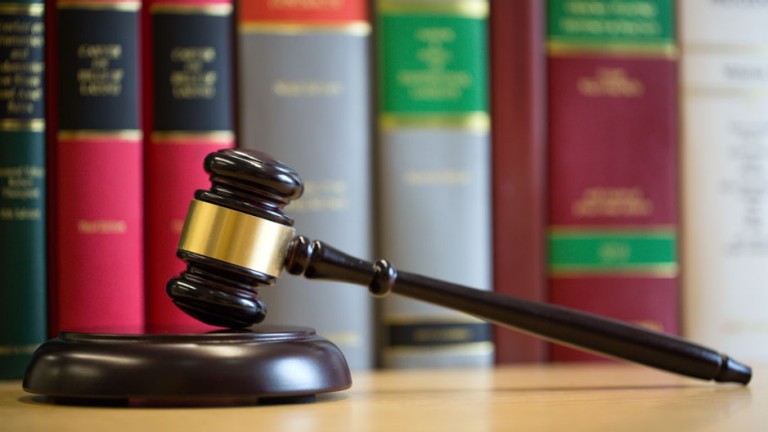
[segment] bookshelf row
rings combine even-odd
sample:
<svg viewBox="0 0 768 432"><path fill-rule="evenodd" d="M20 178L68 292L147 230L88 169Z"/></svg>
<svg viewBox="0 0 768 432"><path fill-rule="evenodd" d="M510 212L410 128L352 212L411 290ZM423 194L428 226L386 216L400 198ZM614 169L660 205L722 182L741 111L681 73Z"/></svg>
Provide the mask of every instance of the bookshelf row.
<svg viewBox="0 0 768 432"><path fill-rule="evenodd" d="M196 190L210 187L201 163L208 152L235 146L269 153L295 169L305 181L305 195L287 208L299 232L361 257L385 257L401 269L524 298L555 303L629 321L710 344L746 360L768 357L767 290L761 289L761 272L768 260L765 198L768 116L767 6L761 2L723 2L531 0L144 0L58 1L2 0L0 10L0 378L20 378L32 349L61 330L113 327L152 329L182 325L197 331L212 330L180 312L165 294L165 283L185 268L175 254L188 205ZM283 276L275 286L258 290L269 308L266 324L308 325L340 346L352 368L486 366L496 363L590 360L595 356L551 344L438 307L394 297L375 302L363 288Z"/></svg>

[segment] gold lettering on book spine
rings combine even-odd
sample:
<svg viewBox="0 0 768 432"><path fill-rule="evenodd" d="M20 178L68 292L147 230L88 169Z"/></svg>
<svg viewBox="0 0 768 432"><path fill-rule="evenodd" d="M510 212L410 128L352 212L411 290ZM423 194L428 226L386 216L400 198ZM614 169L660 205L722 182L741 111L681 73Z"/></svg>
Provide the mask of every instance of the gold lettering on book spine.
<svg viewBox="0 0 768 432"><path fill-rule="evenodd" d="M291 210L296 213L319 212L340 212L349 208L350 204L348 185L342 180L332 179L324 180L306 180L304 184L304 192L301 199L291 203Z"/></svg>
<svg viewBox="0 0 768 432"><path fill-rule="evenodd" d="M594 187L585 190L582 195L572 204L572 215L578 218L601 217L631 217L650 216L654 211L654 204L640 187L630 188Z"/></svg>
<svg viewBox="0 0 768 432"><path fill-rule="evenodd" d="M45 170L44 166L28 165L20 166L0 166L0 197L4 203L10 204L5 206L0 206L0 220L7 221L38 221L43 219L42 209L34 203L42 198L42 186L45 176ZM31 206L28 201L32 201Z"/></svg>
<svg viewBox="0 0 768 432"><path fill-rule="evenodd" d="M79 95L89 97L119 97L123 91L123 81L125 77L125 69L115 66L115 62L119 61L123 55L123 47L119 44L95 44L85 43L78 46L76 54L78 58L87 62L87 66L78 69L76 75Z"/></svg>
<svg viewBox="0 0 768 432"><path fill-rule="evenodd" d="M7 57L0 59L0 105L4 106L4 111L10 116L28 117L34 114L36 106L42 103L43 97L43 76L44 66L42 60L38 58L44 43L44 22L32 20L27 17L41 17L45 8L40 5L1 5L0 13L8 16L0 24L0 47L7 51ZM39 128L24 130L39 131ZM1 130L8 130L4 126Z"/></svg>
<svg viewBox="0 0 768 432"><path fill-rule="evenodd" d="M171 93L173 98L179 100L212 100L216 95L216 86L220 78L217 71L213 69L217 56L216 48L212 46L176 46L169 52L169 61L174 67L168 78L171 85Z"/></svg>
<svg viewBox="0 0 768 432"><path fill-rule="evenodd" d="M278 80L272 83L272 91L276 96L289 98L306 97L336 97L341 96L344 92L344 86L342 82L337 81L283 80Z"/></svg>
<svg viewBox="0 0 768 432"><path fill-rule="evenodd" d="M128 228L128 224L125 220L101 219L81 219L77 221L77 231L82 234L125 234Z"/></svg>
<svg viewBox="0 0 768 432"><path fill-rule="evenodd" d="M579 78L577 82L577 87L580 94L589 97L599 97L632 98L641 97L645 92L645 85L638 79L630 77L626 70L622 68L598 68L593 75Z"/></svg>

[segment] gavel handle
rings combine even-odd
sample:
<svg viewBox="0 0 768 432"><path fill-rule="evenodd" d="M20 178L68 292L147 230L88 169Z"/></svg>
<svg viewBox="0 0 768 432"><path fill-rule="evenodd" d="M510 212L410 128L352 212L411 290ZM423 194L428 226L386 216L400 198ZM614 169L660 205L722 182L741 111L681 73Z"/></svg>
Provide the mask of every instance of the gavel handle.
<svg viewBox="0 0 768 432"><path fill-rule="evenodd" d="M319 241L311 242L303 236L292 239L285 265L287 271L311 279L331 280L367 286L375 296L384 296L391 292L464 312L485 320L576 348L700 379L747 384L751 377L751 368L712 349L672 336L621 321L550 304L535 302L476 289L398 270L385 260L373 263L350 256Z"/></svg>

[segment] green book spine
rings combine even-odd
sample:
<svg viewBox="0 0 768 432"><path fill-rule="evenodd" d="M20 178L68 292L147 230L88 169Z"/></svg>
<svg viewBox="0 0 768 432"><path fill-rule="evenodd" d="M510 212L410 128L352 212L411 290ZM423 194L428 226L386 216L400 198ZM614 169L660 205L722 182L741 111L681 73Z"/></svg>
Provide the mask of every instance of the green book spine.
<svg viewBox="0 0 768 432"><path fill-rule="evenodd" d="M443 1L383 1L377 1L377 37L379 146L377 151L380 255L391 261L399 268L483 289L490 289L490 131L488 109L488 69L487 36L488 2L479 0ZM383 335L381 358L382 366L397 368L484 366L492 364L494 351L489 324L451 310L392 295L384 300L381 316Z"/></svg>
<svg viewBox="0 0 768 432"><path fill-rule="evenodd" d="M36 346L44 340L46 333L45 184L45 128L43 108L43 50L44 44L43 1L19 0L0 2L0 379L19 379L23 376L27 363Z"/></svg>

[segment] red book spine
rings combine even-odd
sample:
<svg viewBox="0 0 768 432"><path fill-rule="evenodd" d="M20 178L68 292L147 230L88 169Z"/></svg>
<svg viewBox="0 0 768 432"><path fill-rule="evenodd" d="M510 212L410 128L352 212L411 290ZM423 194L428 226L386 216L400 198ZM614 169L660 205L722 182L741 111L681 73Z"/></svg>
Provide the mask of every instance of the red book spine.
<svg viewBox="0 0 768 432"><path fill-rule="evenodd" d="M55 248L51 253L55 262L52 278L50 332L54 334L63 329L104 327L108 326L133 327L143 325L142 204L142 157L138 84L139 80L138 37L140 3L135 1L102 1L97 3L69 0L56 2L55 8L56 34L51 38L56 40L54 59L56 102L48 113L56 129L52 144L54 203L52 210Z"/></svg>
<svg viewBox="0 0 768 432"><path fill-rule="evenodd" d="M494 290L501 293L537 301L546 300L545 210L546 124L546 101L544 3L538 0L511 1L507 0L491 0L490 24L493 191L493 228ZM496 362L501 364L515 362L537 362L546 360L546 344L539 339L509 329L497 328L495 332Z"/></svg>
<svg viewBox="0 0 768 432"><path fill-rule="evenodd" d="M187 209L196 189L208 189L209 181L202 167L205 155L222 148L234 146L232 89L232 53L233 23L231 0L151 0L145 3L143 35L145 159L146 282L146 307L147 325L150 329L182 326L186 329L206 327L174 306L165 290L166 282L184 269L184 263L175 256Z"/></svg>
<svg viewBox="0 0 768 432"><path fill-rule="evenodd" d="M549 245L550 302L644 325L669 333L678 333L677 200L677 62L674 41L674 12L670 2L654 1L654 7L639 9L614 8L606 1L603 8L584 8L565 0L550 2L548 11L549 173ZM551 359L558 361L597 359L597 357L560 346L551 346ZM606 34L593 35L595 27L604 30Z"/></svg>
<svg viewBox="0 0 768 432"><path fill-rule="evenodd" d="M253 21L263 24L270 21L279 22L299 22L303 24L321 25L326 24L347 24L356 21L364 21L368 19L368 7L365 1L349 0L342 0L330 2L318 2L311 6L309 1L304 8L296 2L277 2L262 0L239 1L238 7L239 21L246 23Z"/></svg>

